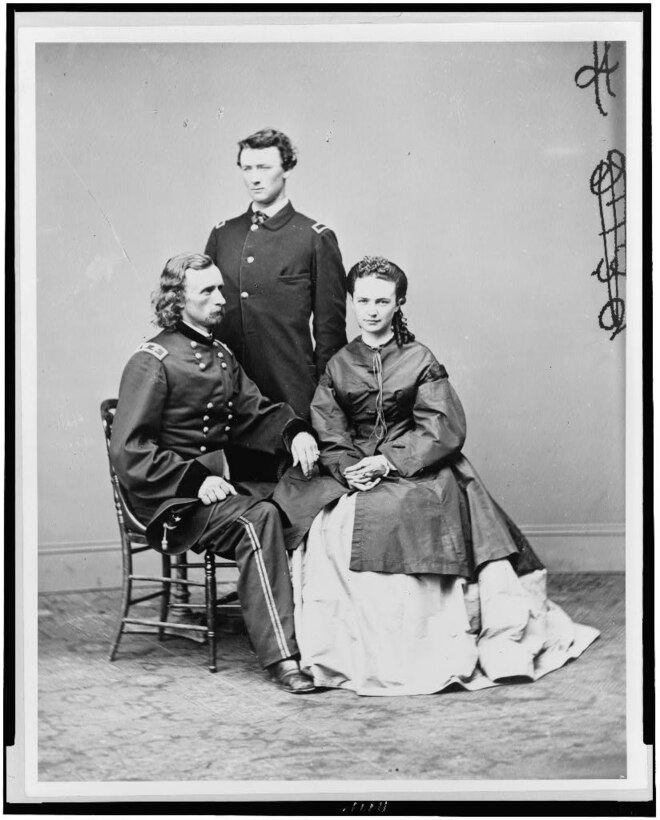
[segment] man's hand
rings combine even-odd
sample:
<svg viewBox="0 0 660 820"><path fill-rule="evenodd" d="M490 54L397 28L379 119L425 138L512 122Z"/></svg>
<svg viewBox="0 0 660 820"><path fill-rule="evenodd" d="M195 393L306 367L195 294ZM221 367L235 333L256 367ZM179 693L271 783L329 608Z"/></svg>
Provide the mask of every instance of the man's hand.
<svg viewBox="0 0 660 820"><path fill-rule="evenodd" d="M201 485L197 495L205 505L209 505L213 503L225 500L230 495L236 495L237 493L234 487L225 479L218 476L208 476Z"/></svg>
<svg viewBox="0 0 660 820"><path fill-rule="evenodd" d="M393 467L384 455L376 455L369 457L365 457L355 464L347 468L344 473L347 482L359 483L361 484L370 483L388 474Z"/></svg>
<svg viewBox="0 0 660 820"><path fill-rule="evenodd" d="M293 458L293 466L300 464L302 470L305 477L309 478L313 467L319 457L319 451L317 443L312 435L305 432L300 432L294 438L291 445L291 454Z"/></svg>

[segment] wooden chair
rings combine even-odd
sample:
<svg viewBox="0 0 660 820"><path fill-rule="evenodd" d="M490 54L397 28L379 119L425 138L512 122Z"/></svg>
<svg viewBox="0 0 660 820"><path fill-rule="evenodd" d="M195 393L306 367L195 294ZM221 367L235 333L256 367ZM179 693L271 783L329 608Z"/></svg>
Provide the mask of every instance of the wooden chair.
<svg viewBox="0 0 660 820"><path fill-rule="evenodd" d="M187 560L186 553L177 556L161 555L161 576L134 573L134 556L150 549L145 538L146 528L132 512L127 496L109 460L110 475L121 540L122 558L122 601L118 629L109 657L110 662L115 659L123 634L156 634L161 642L173 628L184 637L186 631L203 635L206 639L210 672L216 672L216 630L218 613L240 615L236 591L221 598L217 596L216 566L235 567L235 562L217 558L212 550L206 550L202 561ZM117 399L108 399L102 402L100 409L108 456L112 425L117 404ZM159 620L136 617L130 613L133 606L160 597ZM205 612L206 624L187 624L168 620L173 612L200 612ZM190 587L204 587L204 604L190 603ZM134 592L134 583L141 585L156 584L157 590L140 595ZM204 568L204 581L189 580L188 571L197 568ZM152 629L135 629L137 625Z"/></svg>

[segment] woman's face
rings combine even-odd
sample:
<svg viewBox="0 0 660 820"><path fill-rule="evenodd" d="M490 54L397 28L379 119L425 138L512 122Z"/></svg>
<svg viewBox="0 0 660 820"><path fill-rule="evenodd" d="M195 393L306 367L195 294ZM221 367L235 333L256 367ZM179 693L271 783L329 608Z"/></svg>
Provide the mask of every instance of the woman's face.
<svg viewBox="0 0 660 820"><path fill-rule="evenodd" d="M361 329L375 337L386 336L390 331L393 318L397 308L397 301L395 295L395 283L372 276L356 279L354 287L353 304L357 321Z"/></svg>

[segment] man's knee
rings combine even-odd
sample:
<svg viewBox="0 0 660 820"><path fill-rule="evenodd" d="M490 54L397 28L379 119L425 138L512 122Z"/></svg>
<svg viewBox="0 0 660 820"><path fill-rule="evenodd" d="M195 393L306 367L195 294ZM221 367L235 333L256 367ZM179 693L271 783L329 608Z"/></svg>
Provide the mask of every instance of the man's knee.
<svg viewBox="0 0 660 820"><path fill-rule="evenodd" d="M282 525L279 510L275 505L267 501L260 501L248 510L239 518L239 522L244 528L248 536L247 543L243 544L252 551L259 551L264 554L273 557L277 555L282 557L286 555Z"/></svg>
<svg viewBox="0 0 660 820"><path fill-rule="evenodd" d="M248 510L244 513L241 517L254 524L268 524L281 528L281 520L278 508L274 504L269 501L264 500L256 503Z"/></svg>

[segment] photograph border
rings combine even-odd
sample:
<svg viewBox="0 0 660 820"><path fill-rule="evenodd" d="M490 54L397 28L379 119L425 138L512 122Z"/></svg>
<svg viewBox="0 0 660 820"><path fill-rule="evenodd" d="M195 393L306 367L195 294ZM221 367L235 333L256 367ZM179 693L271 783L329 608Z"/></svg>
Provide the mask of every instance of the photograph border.
<svg viewBox="0 0 660 820"><path fill-rule="evenodd" d="M6 320L5 401L7 477L13 464L17 477L15 499L8 480L5 486L5 542L17 550L5 549L5 773L20 782L6 784L5 811L13 805L11 791L22 784L32 813L65 808L72 814L85 803L94 803L94 813L107 813L119 803L153 813L217 813L220 801L225 813L242 814L253 800L265 814L293 813L292 802L314 816L365 800L386 801L396 814L435 814L442 804L442 813L469 816L478 800L480 813L488 815L497 807L516 817L531 812L522 801L534 801L534 813L569 808L576 814L599 815L637 802L643 816L654 768L653 641L652 605L653 599L653 473L643 455L653 448L652 369L651 234L650 178L651 148L650 4L492 4L423 6L418 13L448 17L435 23L406 22L417 11L396 11L399 6L315 6L315 12L334 18L347 8L372 17L360 23L256 23L260 14L296 15L297 5L226 6L219 13L210 5L137 5L128 10L124 4L16 4L7 6L7 53ZM628 269L643 275L627 279L626 378L627 416L626 431L626 546L626 598L626 657L628 700L628 781L513 781L264 781L236 781L228 785L208 782L72 783L39 782L36 765L36 651L37 637L36 543L37 470L36 437L27 432L37 430L36 401L36 178L34 46L40 42L106 42L123 34L128 42L200 41L251 42L263 36L265 42L313 42L371 40L390 37L398 42L407 36L439 42L467 27L490 26L493 41L514 41L514 27L527 27L535 40L541 29L549 40L569 22L569 40L594 39L578 32L585 26L627 43L627 169L630 195L628 203ZM53 10L78 17L110 13L122 19L132 15L190 15L191 25L99 24L35 25L36 16L52 17ZM531 22L456 20L457 14L540 16ZM197 17L222 16L226 11L250 16L249 21L211 27ZM17 159L17 215L13 216L13 159ZM548 23L546 14L567 14L568 21ZM610 15L641 16L640 22L610 19ZM601 14L609 17L605 22L574 18ZM382 23L382 16L393 10L398 21ZM483 40L484 34L473 28L474 39ZM23 15L36 15L24 26ZM469 790L469 799L454 799ZM12 724L12 701L17 712ZM634 696L643 687L644 698Z"/></svg>

